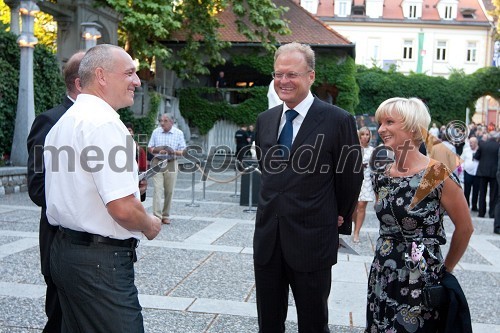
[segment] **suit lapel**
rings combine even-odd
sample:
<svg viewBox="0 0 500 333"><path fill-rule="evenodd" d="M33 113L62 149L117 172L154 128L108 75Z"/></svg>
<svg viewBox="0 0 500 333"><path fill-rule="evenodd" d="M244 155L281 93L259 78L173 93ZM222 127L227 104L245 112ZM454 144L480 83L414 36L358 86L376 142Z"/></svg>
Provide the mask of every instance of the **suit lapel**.
<svg viewBox="0 0 500 333"><path fill-rule="evenodd" d="M317 105L317 99L315 99L302 123L300 128L292 145L291 153L292 153L306 140L313 130L323 122L324 117L323 113L324 109Z"/></svg>
<svg viewBox="0 0 500 333"><path fill-rule="evenodd" d="M266 127L267 131L271 134L268 136L272 141L272 145L276 145L277 143L279 126L280 124L283 107L281 104L273 109L270 117L269 122Z"/></svg>

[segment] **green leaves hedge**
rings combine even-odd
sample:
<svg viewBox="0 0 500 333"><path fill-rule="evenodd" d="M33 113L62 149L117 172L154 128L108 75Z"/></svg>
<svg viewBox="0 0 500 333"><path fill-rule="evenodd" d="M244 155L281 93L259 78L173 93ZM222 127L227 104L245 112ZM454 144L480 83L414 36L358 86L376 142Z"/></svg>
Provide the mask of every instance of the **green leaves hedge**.
<svg viewBox="0 0 500 333"><path fill-rule="evenodd" d="M466 108L470 107L470 115L473 115L475 102L480 96L490 95L498 100L500 96L500 68L488 67L480 69L473 74L467 75L460 71L453 72L448 79L441 77L433 77L422 74L413 73L409 75L405 75L392 71L386 72L377 67L369 69L363 66L359 66L356 75L356 79L360 88L360 102L356 109L356 114L366 114L373 115L381 102L392 97L419 97L426 103L429 108L433 122L444 124L452 120L465 120Z"/></svg>

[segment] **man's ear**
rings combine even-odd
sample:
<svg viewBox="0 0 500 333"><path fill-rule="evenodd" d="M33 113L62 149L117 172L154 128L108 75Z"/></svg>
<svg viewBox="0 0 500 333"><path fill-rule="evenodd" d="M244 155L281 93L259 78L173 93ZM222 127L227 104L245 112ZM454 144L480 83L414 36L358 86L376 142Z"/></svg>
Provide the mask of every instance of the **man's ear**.
<svg viewBox="0 0 500 333"><path fill-rule="evenodd" d="M80 78L76 78L74 84L75 82L75 87L77 90L77 91L81 93L82 89L81 85L81 81Z"/></svg>
<svg viewBox="0 0 500 333"><path fill-rule="evenodd" d="M105 85L106 84L106 80L104 72L104 69L100 67L98 67L97 69L96 67L95 73L97 82L101 85Z"/></svg>

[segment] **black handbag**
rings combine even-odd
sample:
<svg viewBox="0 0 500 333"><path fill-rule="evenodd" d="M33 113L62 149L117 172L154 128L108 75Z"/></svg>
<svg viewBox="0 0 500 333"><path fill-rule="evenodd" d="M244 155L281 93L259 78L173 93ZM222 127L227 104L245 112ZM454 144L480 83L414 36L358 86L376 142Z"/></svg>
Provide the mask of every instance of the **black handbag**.
<svg viewBox="0 0 500 333"><path fill-rule="evenodd" d="M424 305L428 308L439 309L444 307L448 302L448 296L446 288L440 284L431 285L425 286L422 290L422 300Z"/></svg>

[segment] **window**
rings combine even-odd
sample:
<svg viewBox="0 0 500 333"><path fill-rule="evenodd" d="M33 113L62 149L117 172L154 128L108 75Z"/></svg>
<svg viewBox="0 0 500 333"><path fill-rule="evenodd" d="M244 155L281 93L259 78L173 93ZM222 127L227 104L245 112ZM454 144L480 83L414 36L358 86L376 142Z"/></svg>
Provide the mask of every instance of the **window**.
<svg viewBox="0 0 500 333"><path fill-rule="evenodd" d="M410 5L409 8L409 18L417 18L417 6L415 5Z"/></svg>
<svg viewBox="0 0 500 333"><path fill-rule="evenodd" d="M444 19L448 20L452 19L452 6L445 6L445 12Z"/></svg>
<svg viewBox="0 0 500 333"><path fill-rule="evenodd" d="M468 42L467 48L466 61L469 62L476 62L477 50L477 43L475 42Z"/></svg>
<svg viewBox="0 0 500 333"><path fill-rule="evenodd" d="M302 7L308 11L309 12L315 15L317 13L318 1L316 0L303 0L301 3Z"/></svg>
<svg viewBox="0 0 500 333"><path fill-rule="evenodd" d="M413 59L413 41L411 40L404 40L403 45L403 59L408 60Z"/></svg>
<svg viewBox="0 0 500 333"><path fill-rule="evenodd" d="M339 2L338 16L342 17L346 17L347 15L347 2Z"/></svg>
<svg viewBox="0 0 500 333"><path fill-rule="evenodd" d="M445 41L439 41L437 42L436 53L436 60L439 61L445 61L446 59L446 50L447 42Z"/></svg>

